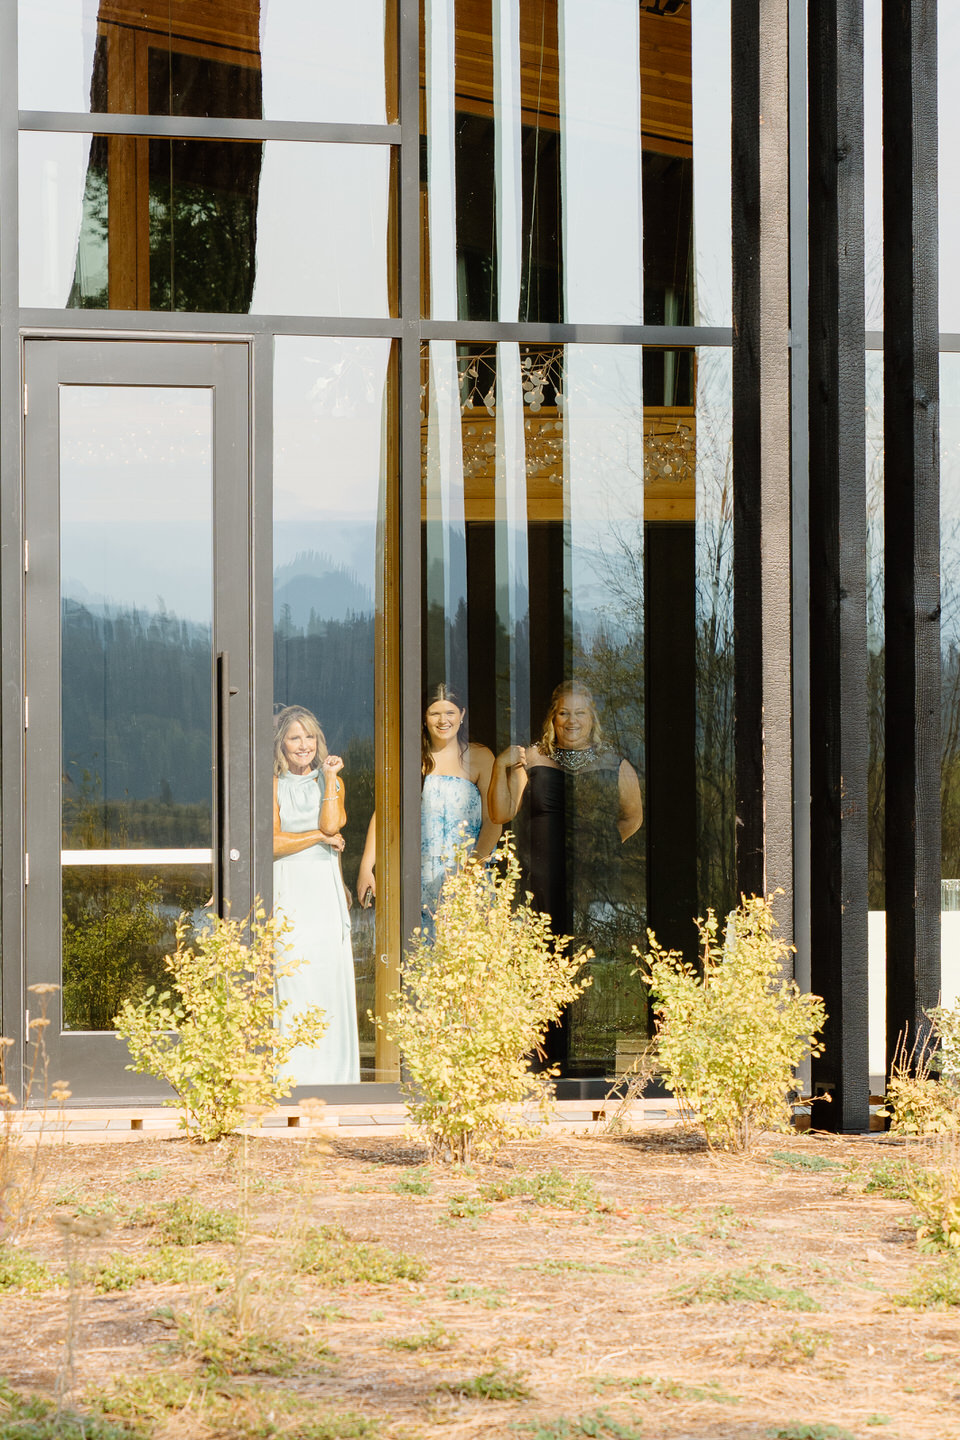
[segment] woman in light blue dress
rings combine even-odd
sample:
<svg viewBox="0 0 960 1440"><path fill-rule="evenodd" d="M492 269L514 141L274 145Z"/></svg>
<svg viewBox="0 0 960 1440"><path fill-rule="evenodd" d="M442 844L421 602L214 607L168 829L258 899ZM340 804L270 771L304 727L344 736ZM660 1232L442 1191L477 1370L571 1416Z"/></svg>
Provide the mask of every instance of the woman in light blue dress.
<svg viewBox="0 0 960 1440"><path fill-rule="evenodd" d="M327 1029L316 1046L296 1046L287 1061L287 1076L297 1086L358 1082L360 1077L355 985L349 916L340 863L346 817L342 758L328 753L323 733L314 715L302 706L289 706L277 716L274 751L274 911L289 927L284 937L285 959L303 962L290 974L277 976L277 1000L287 1002L278 1019L281 1033L308 1007L318 1005L326 1012Z"/></svg>
<svg viewBox="0 0 960 1440"><path fill-rule="evenodd" d="M489 857L500 835L500 827L489 820L486 798L495 757L487 746L467 741L463 735L466 713L455 690L442 683L432 688L425 697L422 744L421 843L421 926L426 934L432 933L433 920L444 877L454 861L457 845L466 844L477 858ZM375 897L376 817L372 816L358 876L358 895L365 906Z"/></svg>

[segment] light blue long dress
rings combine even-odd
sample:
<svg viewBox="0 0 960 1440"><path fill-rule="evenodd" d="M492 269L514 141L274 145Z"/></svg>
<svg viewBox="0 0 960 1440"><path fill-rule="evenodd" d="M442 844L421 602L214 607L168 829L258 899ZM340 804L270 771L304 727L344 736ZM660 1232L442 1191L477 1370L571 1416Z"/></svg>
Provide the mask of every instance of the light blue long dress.
<svg viewBox="0 0 960 1440"><path fill-rule="evenodd" d="M285 958L305 961L294 972L277 978L277 1000L289 1002L280 1013L279 1028L283 1034L293 1020L310 1005L321 1005L326 1012L327 1028L316 1047L298 1046L291 1052L284 1071L296 1086L359 1082L359 1056L354 969L350 935L350 923L338 852L326 844L318 844L274 861L274 910L291 926L284 938ZM281 831L294 834L318 828L322 794L315 769L306 775L281 774L277 787Z"/></svg>
<svg viewBox="0 0 960 1440"><path fill-rule="evenodd" d="M421 799L421 926L427 934L432 934L434 916L444 877L453 862L456 846L464 843L471 848L475 845L482 825L482 807L479 789L473 782L463 777L430 773L424 778Z"/></svg>

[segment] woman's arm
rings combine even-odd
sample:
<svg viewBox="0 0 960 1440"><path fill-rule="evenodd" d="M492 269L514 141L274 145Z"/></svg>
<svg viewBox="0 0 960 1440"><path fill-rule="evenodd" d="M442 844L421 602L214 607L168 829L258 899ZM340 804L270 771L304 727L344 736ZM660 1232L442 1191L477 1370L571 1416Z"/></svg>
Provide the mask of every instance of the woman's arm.
<svg viewBox="0 0 960 1440"><path fill-rule="evenodd" d="M513 820L519 808L527 783L527 750L521 746L512 746L498 756L493 765L487 800L489 818L494 824L503 825Z"/></svg>
<svg viewBox="0 0 960 1440"><path fill-rule="evenodd" d="M323 782L323 797L321 801L319 816L319 828L327 836L337 836L345 825L347 819L345 807L345 786L340 776L343 766L342 758L335 755L328 755L322 763L319 777Z"/></svg>
<svg viewBox="0 0 960 1440"><path fill-rule="evenodd" d="M278 778L274 776L274 804L273 849L274 859L280 859L308 849L317 844L325 844L336 850L342 851L345 843L340 833L331 834L320 828L301 832L285 832L281 830L278 791ZM332 805L328 805L328 811L332 810Z"/></svg>
<svg viewBox="0 0 960 1440"><path fill-rule="evenodd" d="M376 855L376 812L371 815L367 831L366 839L357 878L357 891L361 906L365 907L369 904L368 893L371 900L376 898L376 879L375 875Z"/></svg>
<svg viewBox="0 0 960 1440"><path fill-rule="evenodd" d="M476 784L481 796L482 812L482 823L474 849L474 853L478 858L485 859L491 854L501 836L501 825L492 820L489 811L488 792L490 788L494 762L493 752L485 745L470 743L468 761L470 778Z"/></svg>
<svg viewBox="0 0 960 1440"><path fill-rule="evenodd" d="M641 827L643 820L643 811L640 785L636 770L628 761L624 760L620 763L619 776L619 804L620 808L618 828L623 843Z"/></svg>

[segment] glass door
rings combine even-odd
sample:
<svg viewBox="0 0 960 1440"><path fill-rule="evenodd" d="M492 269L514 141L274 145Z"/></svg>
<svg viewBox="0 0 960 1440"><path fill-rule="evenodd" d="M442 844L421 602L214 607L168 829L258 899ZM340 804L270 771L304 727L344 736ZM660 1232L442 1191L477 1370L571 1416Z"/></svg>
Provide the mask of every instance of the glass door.
<svg viewBox="0 0 960 1440"><path fill-rule="evenodd" d="M112 1032L119 1005L164 980L163 957L174 947L177 918L184 912L195 929L213 912L245 915L252 901L250 554L250 483L248 457L248 352L245 344L31 340L25 346L25 944L27 985L52 984L46 1036L53 1072L87 1101L156 1098L160 1086L127 1071L128 1053Z"/></svg>

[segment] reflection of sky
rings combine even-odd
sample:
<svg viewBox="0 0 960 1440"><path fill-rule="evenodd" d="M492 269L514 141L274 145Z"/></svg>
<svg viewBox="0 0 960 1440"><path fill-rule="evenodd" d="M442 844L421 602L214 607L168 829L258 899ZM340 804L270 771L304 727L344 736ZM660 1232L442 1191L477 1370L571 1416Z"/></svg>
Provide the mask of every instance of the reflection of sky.
<svg viewBox="0 0 960 1440"><path fill-rule="evenodd" d="M943 647L960 643L960 354L945 354L940 357L941 473L941 579L942 592L941 641Z"/></svg>
<svg viewBox="0 0 960 1440"><path fill-rule="evenodd" d="M386 340L345 340L330 338L276 337L274 355L274 568L286 565L308 550L354 571L360 583L373 598L376 585L376 531L381 484L383 412L390 342Z"/></svg>
<svg viewBox="0 0 960 1440"><path fill-rule="evenodd" d="M730 153L731 141L730 6L710 0L696 0L691 9L692 46L694 235L696 264L696 311L693 323L708 326L730 326L732 305Z"/></svg>
<svg viewBox="0 0 960 1440"><path fill-rule="evenodd" d="M940 78L938 95L939 155L939 232L941 261L939 267L940 313L940 330L960 333L960 268L955 261L960 249L960 156L956 141L960 126L960 87L956 81L960 70L960 8L949 0L938 5L938 69Z"/></svg>
<svg viewBox="0 0 960 1440"><path fill-rule="evenodd" d="M384 81L384 0L260 0L260 38L264 117L276 120L381 123L385 120ZM20 108L89 112L90 80L99 0L19 0Z"/></svg>
<svg viewBox="0 0 960 1440"><path fill-rule="evenodd" d="M200 388L60 386L60 478L62 594L92 606L165 608L182 618L209 625L212 600L212 391Z"/></svg>
<svg viewBox="0 0 960 1440"><path fill-rule="evenodd" d="M866 329L883 329L883 314L882 265L883 261L882 184L882 96L881 73L881 11L879 1L865 4L863 19L864 69L864 216Z"/></svg>

